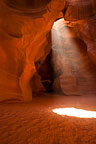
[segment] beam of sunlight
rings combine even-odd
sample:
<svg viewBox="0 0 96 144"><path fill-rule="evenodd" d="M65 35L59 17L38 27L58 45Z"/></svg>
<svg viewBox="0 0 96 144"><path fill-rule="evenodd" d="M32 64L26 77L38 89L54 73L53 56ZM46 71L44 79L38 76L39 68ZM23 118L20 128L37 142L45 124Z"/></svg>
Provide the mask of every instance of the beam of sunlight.
<svg viewBox="0 0 96 144"><path fill-rule="evenodd" d="M54 23L54 24L51 31L52 35L52 60L54 67L54 72L55 70L56 74L60 74L59 80L60 82L60 86L63 92L68 95L80 95L78 90L77 83L76 75L78 71L76 71L82 67L79 66L85 65L82 63L84 63L82 59L80 51L76 42L74 39L75 37L72 31L68 27L64 18L62 18L55 22ZM79 65L76 64L79 63Z"/></svg>
<svg viewBox="0 0 96 144"><path fill-rule="evenodd" d="M82 118L96 118L96 111L89 111L81 109L77 109L73 107L71 108L61 108L53 109L52 111L57 114L62 115L70 116Z"/></svg>

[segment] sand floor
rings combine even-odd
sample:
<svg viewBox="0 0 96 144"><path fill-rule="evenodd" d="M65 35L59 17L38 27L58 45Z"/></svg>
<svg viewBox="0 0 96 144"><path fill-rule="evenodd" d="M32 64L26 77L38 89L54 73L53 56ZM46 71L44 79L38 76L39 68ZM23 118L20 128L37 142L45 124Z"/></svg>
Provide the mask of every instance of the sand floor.
<svg viewBox="0 0 96 144"><path fill-rule="evenodd" d="M62 96L47 94L43 95L45 96L35 97L34 97L32 102L27 104L21 103L14 103L12 102L0 104L0 144L96 144L96 119L94 118L89 119L87 118L78 118L74 117L62 116L56 114L52 112L52 109L62 107L73 107L80 108L88 110L96 110L96 97L94 96Z"/></svg>

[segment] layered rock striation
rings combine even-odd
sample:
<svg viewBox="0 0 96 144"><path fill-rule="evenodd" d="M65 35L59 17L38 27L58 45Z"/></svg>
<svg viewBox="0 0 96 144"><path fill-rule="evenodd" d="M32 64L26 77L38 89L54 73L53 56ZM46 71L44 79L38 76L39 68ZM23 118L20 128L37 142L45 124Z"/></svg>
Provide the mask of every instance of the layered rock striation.
<svg viewBox="0 0 96 144"><path fill-rule="evenodd" d="M83 0L77 0L73 1L71 0L67 0L66 11L63 12L65 20L69 21L69 24L68 25L73 31L77 36L79 38L84 41L87 46L87 50L90 57L95 64L96 64L96 1L94 0L87 0L81 1Z"/></svg>
<svg viewBox="0 0 96 144"><path fill-rule="evenodd" d="M63 71L55 72L59 70L54 70L55 66L52 61L51 49L54 45L52 46L51 28L52 28L54 21L63 16L61 12L63 12L64 19L67 21L67 27L69 27L76 37L83 41L86 46L86 51L91 59L92 63L96 63L96 0L84 0L86 1L80 0L51 0L22 0L23 1L17 0L1 0L0 3L0 101L11 99L30 101L32 100L32 91L47 90L51 91L52 86L55 78L59 76ZM58 68L58 63L57 66Z"/></svg>
<svg viewBox="0 0 96 144"><path fill-rule="evenodd" d="M36 0L30 1L32 0L26 0L22 1L16 0L12 1L8 0L3 0L1 1L0 2L0 101L10 99L17 99L27 101L31 101L32 99L32 87L30 83L31 80L36 71L35 63L39 61L42 63L43 62L50 51L51 47L51 35L50 31L54 22L57 17L57 16L62 9L64 9L65 1L66 0L45 0L47 1L42 0L38 1Z"/></svg>

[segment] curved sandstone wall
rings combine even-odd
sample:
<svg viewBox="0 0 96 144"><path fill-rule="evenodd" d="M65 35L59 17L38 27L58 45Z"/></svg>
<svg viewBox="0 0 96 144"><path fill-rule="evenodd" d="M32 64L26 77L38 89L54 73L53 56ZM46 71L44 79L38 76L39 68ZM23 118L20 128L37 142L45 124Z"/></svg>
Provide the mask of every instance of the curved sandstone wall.
<svg viewBox="0 0 96 144"><path fill-rule="evenodd" d="M31 78L33 77L34 73L36 73L35 62L40 60L43 61L46 57L50 51L51 47L50 35L50 31L54 21L56 18L59 12L64 8L65 2L64 0L40 0L39 2L36 0L30 1L32 0L26 0L22 1L16 0L4 0L0 1L0 101L8 99L16 99L28 101L32 100L32 89L30 83Z"/></svg>
<svg viewBox="0 0 96 144"><path fill-rule="evenodd" d="M94 0L83 0L85 1L81 0L66 0L66 10L64 14L64 18L69 21L74 21L83 19L87 19L89 17L93 16L96 12L96 1Z"/></svg>
<svg viewBox="0 0 96 144"><path fill-rule="evenodd" d="M83 40L86 44L87 45L87 49L89 56L96 65L96 1L94 0L83 0L85 1L79 0L67 0L66 12L65 10L64 14L64 18L71 23L68 25L73 31L77 36L78 37Z"/></svg>
<svg viewBox="0 0 96 144"><path fill-rule="evenodd" d="M53 24L56 19L58 19L58 15L61 17L60 13L62 10L65 20L67 20L67 26L72 30L76 37L82 40L86 45L88 53L94 63L96 63L96 6L96 0L73 0L59 0L31 0L1 0L0 3L0 101L11 99L30 101L32 100L32 90L34 90L35 84L39 85L39 88L45 90L41 83L41 78L37 73L37 71L40 75L39 67L43 65L46 69L46 63L49 65L51 64L47 62L47 58L50 58L52 42L51 44L51 29ZM48 73L53 73L54 69L51 71ZM45 65L44 61L46 62ZM36 90L38 89L37 86Z"/></svg>

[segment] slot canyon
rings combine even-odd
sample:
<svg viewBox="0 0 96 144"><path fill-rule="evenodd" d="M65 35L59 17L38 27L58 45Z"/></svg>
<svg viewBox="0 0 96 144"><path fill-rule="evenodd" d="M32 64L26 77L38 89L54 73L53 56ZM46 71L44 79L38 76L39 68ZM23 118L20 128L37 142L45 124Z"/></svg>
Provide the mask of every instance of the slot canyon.
<svg viewBox="0 0 96 144"><path fill-rule="evenodd" d="M96 144L96 119L95 115L96 107L96 0L0 0L0 144ZM95 114L90 119L90 114L84 117L73 115L73 111L75 108L79 109L84 116L83 110L90 111ZM59 115L54 109L62 111L60 108L65 108L65 113L67 113L67 108L71 108L71 115L63 114ZM77 111L78 115L81 112Z"/></svg>

